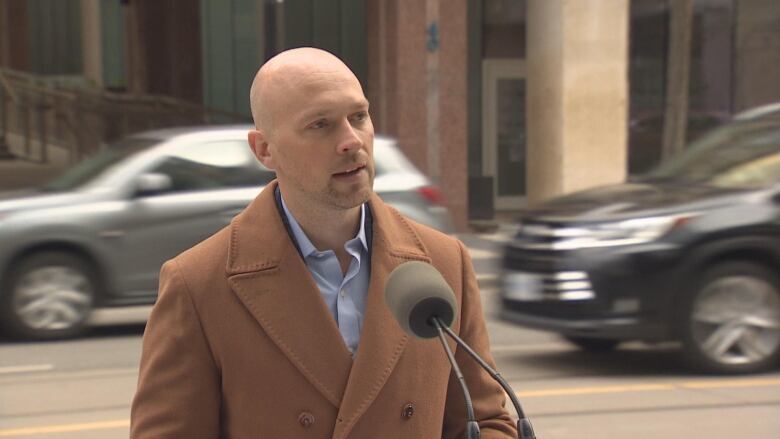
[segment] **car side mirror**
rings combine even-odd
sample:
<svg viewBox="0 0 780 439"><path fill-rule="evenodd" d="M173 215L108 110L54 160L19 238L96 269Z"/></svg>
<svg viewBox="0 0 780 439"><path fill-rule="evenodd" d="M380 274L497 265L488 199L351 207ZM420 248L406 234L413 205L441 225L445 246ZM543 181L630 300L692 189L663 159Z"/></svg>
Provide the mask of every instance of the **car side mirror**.
<svg viewBox="0 0 780 439"><path fill-rule="evenodd" d="M136 196L147 196L159 194L167 191L171 189L173 185L171 178L167 175L159 173L146 173L138 176L135 181L136 191L135 190Z"/></svg>

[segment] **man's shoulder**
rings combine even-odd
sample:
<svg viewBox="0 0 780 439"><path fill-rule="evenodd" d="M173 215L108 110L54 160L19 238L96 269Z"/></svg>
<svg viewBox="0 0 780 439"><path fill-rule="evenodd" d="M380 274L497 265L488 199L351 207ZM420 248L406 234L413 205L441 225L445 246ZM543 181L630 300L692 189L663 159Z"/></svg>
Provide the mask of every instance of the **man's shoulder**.
<svg viewBox="0 0 780 439"><path fill-rule="evenodd" d="M418 222L402 214L397 210L391 206L387 206L394 214L395 220L406 229L419 239L422 246L429 254L434 254L443 253L447 254L458 253L458 239L441 231L427 225Z"/></svg>
<svg viewBox="0 0 780 439"><path fill-rule="evenodd" d="M441 231L427 225L420 223L408 218L404 217L426 246L426 247L435 246L445 246L449 247L457 245L457 239L450 235L446 234Z"/></svg>

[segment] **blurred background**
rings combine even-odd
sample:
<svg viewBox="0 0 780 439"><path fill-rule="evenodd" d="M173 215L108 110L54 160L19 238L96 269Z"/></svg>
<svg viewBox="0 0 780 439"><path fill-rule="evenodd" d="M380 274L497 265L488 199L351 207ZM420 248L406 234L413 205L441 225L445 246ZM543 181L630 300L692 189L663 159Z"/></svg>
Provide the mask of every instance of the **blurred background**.
<svg viewBox="0 0 780 439"><path fill-rule="evenodd" d="M8 335L0 341L0 437L91 438L126 437L144 319L154 298L158 264L223 226L272 176L237 150L250 119L248 92L254 73L264 61L288 47L315 46L334 52L355 71L369 99L375 128L389 148L380 160L386 175L377 189L407 214L459 237L468 245L475 263L498 366L524 398L540 437L642 438L687 436L773 438L780 436L780 212L780 116L780 26L780 3L776 0L0 0L0 291L0 324ZM710 373L760 373L751 377L711 378Z"/></svg>
<svg viewBox="0 0 780 439"><path fill-rule="evenodd" d="M325 48L343 57L361 80L371 103L376 131L395 136L413 162L441 185L448 205L461 230L472 220L492 219L497 213L518 208L527 202L594 185L620 181L629 173L643 172L693 138L741 110L780 100L777 3L770 0L660 0L545 2L491 0L447 2L358 0L222 1L4 0L0 9L0 65L2 69L2 155L66 166L125 134L154 127L249 121L247 94L254 72L264 60L286 48L307 45Z"/></svg>

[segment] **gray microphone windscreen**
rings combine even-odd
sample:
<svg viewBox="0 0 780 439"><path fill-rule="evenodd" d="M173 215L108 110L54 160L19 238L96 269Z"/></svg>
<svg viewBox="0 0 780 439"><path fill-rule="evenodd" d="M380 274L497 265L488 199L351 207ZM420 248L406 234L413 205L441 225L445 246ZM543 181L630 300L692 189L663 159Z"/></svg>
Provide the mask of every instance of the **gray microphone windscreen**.
<svg viewBox="0 0 780 439"><path fill-rule="evenodd" d="M390 310L404 331L419 338L432 338L437 336L438 332L431 321L431 317L438 317L443 324L449 327L452 323L457 312L457 303L451 287L447 284L439 271L430 264L418 261L410 261L400 265L391 272L385 287L385 300Z"/></svg>

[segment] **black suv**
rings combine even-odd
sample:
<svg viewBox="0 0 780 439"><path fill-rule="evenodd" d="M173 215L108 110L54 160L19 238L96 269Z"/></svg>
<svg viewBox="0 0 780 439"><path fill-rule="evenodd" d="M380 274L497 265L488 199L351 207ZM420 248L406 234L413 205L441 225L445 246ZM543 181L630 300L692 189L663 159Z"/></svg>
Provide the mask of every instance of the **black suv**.
<svg viewBox="0 0 780 439"><path fill-rule="evenodd" d="M746 373L768 369L780 364L780 104L745 112L699 140L646 175L625 183L592 189L561 197L522 212L519 233L504 248L501 294L503 319L523 326L557 332L585 350L606 351L627 340L655 341L680 340L686 356L699 369L721 373Z"/></svg>

